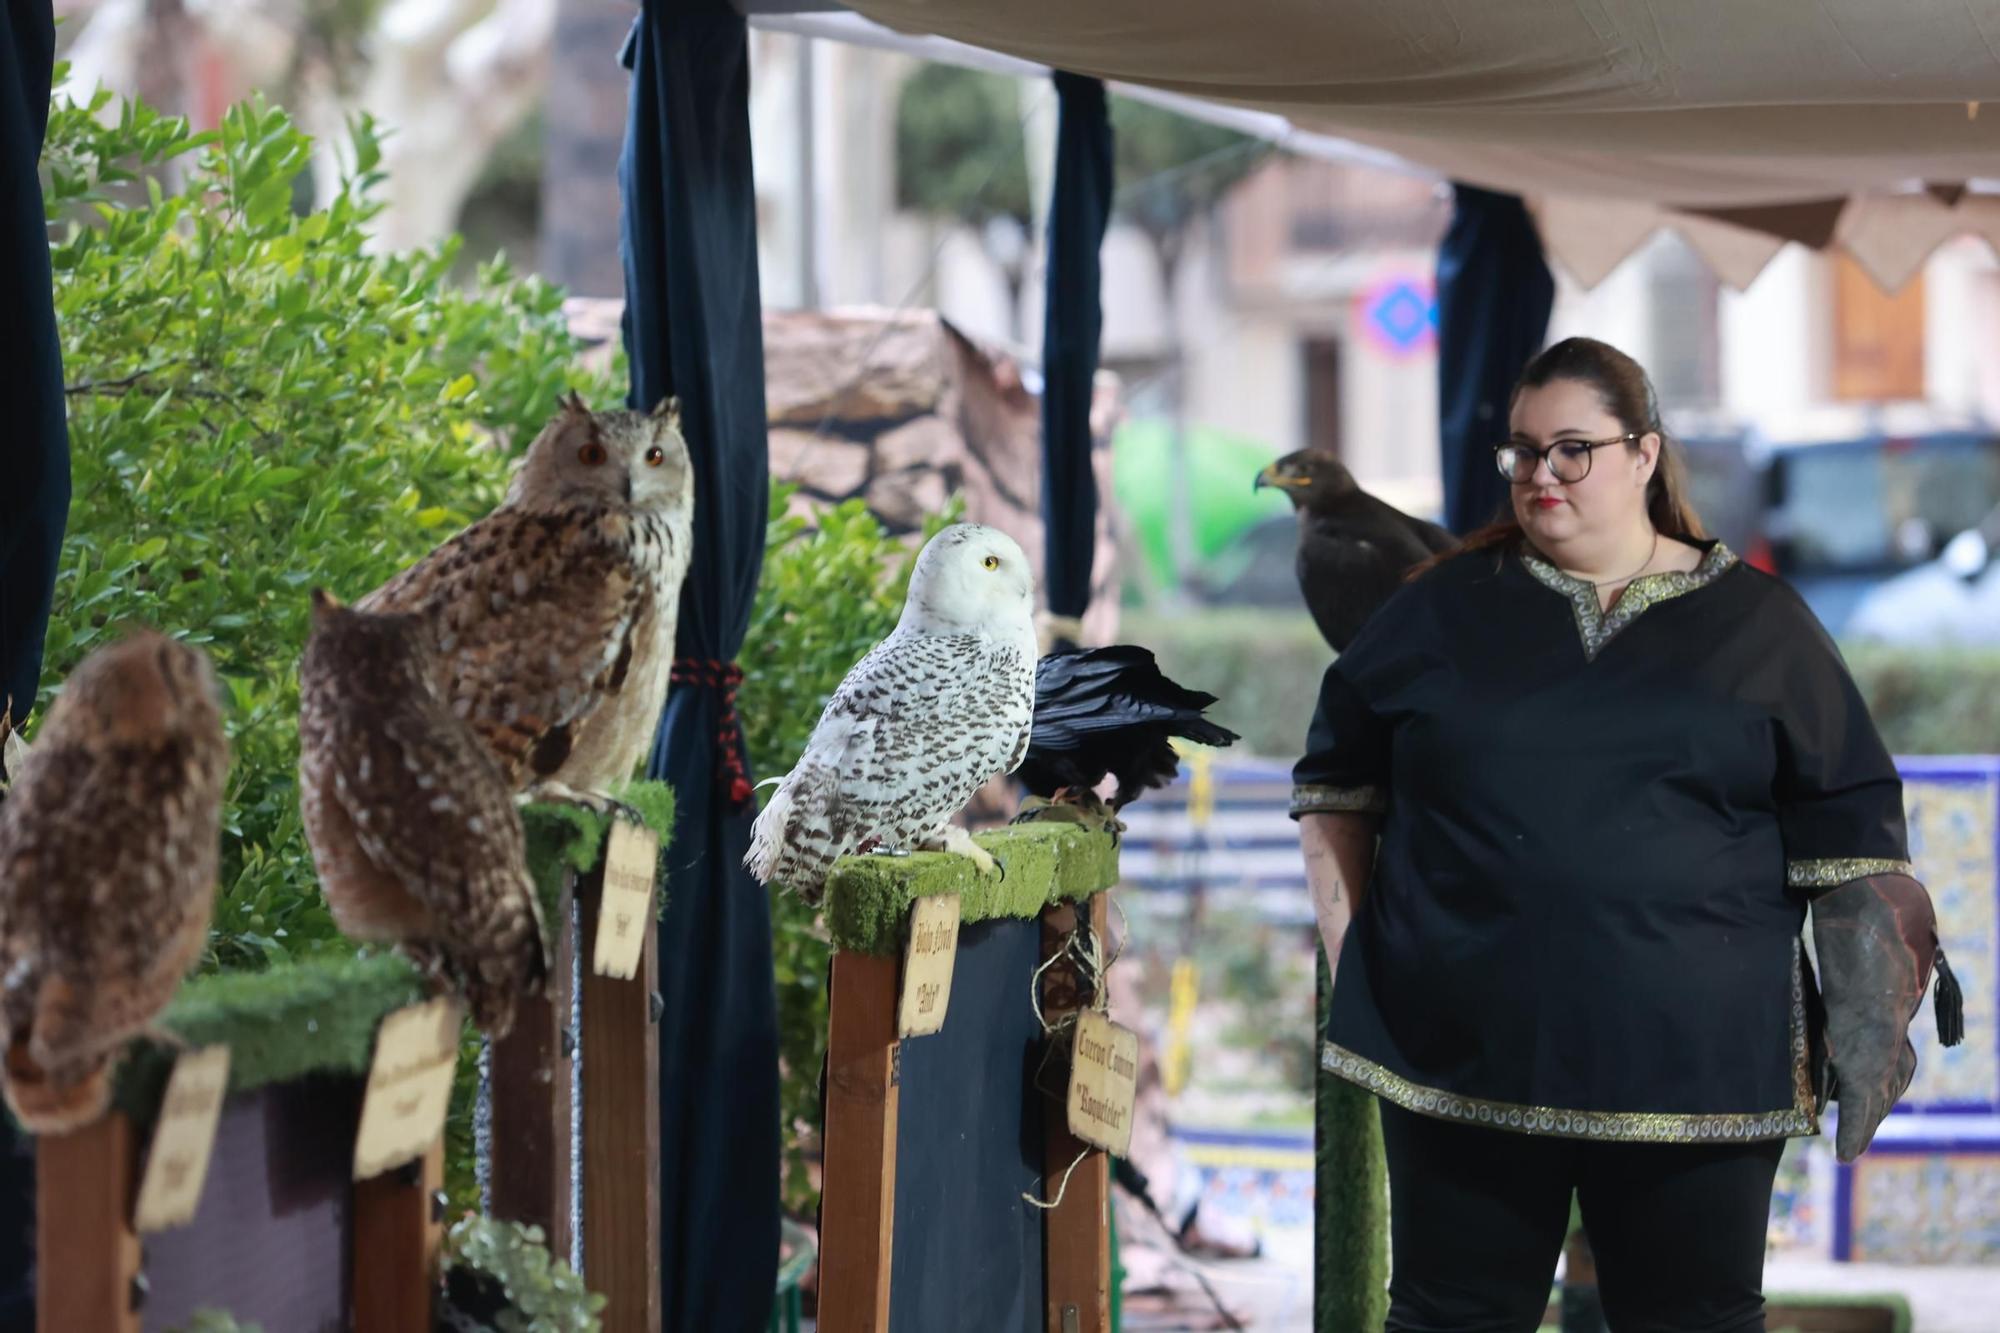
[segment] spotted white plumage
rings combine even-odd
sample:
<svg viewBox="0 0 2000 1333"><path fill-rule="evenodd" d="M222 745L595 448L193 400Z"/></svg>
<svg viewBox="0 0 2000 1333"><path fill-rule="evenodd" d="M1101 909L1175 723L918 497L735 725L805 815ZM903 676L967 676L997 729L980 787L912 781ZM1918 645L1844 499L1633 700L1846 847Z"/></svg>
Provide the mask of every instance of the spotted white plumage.
<svg viewBox="0 0 2000 1333"><path fill-rule="evenodd" d="M852 669L832 697L800 758L755 823L745 865L760 882L776 881L816 902L835 859L849 853L943 847L987 860L949 821L984 783L1020 765L1032 726L1037 643L1033 620L1033 580L1025 555L1012 539L993 528L962 523L942 530L920 553L897 628Z"/></svg>

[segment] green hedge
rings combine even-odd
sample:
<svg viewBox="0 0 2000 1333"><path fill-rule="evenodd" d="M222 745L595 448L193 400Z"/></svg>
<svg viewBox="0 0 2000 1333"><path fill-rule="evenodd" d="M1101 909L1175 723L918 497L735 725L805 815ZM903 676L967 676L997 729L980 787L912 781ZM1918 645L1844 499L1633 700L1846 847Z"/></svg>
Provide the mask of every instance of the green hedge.
<svg viewBox="0 0 2000 1333"><path fill-rule="evenodd" d="M1210 716L1244 736L1239 745L1251 753L1285 760L1301 754L1321 675L1333 656L1305 613L1226 608L1169 620L1148 614L1127 613L1119 638L1153 648L1168 676L1189 687L1207 690L1220 697ZM1850 667L1893 754L2000 754L2000 650L1923 650L1856 644L1842 646Z"/></svg>
<svg viewBox="0 0 2000 1333"><path fill-rule="evenodd" d="M1892 753L1900 755L2000 754L2000 650L1917 650L1850 644L1842 649Z"/></svg>

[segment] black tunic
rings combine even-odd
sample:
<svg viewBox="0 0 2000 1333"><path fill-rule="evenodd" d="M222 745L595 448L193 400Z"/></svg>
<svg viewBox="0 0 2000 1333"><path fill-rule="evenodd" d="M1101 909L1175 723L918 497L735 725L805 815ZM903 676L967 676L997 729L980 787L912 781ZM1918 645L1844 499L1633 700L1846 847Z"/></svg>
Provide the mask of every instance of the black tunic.
<svg viewBox="0 0 2000 1333"><path fill-rule="evenodd" d="M1900 780L1831 641L1794 592L1713 544L1696 571L1636 579L1608 615L1599 612L1595 591L1524 550L1462 555L1398 592L1326 674L1305 757L1296 767L1293 813L1365 809L1384 815L1374 875L1342 949L1322 1066L1411 1110L1507 1129L1608 1140L1741 1140L1816 1133L1801 930L1810 893L1866 874L1908 869Z"/></svg>

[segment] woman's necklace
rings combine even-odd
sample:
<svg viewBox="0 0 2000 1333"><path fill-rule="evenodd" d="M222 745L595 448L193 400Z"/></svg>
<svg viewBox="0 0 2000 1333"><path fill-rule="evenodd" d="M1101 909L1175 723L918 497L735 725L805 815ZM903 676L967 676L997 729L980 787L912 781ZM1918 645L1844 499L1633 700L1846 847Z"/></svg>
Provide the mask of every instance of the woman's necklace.
<svg viewBox="0 0 2000 1333"><path fill-rule="evenodd" d="M1654 561L1657 556L1660 538L1660 532L1656 527L1653 531L1653 542L1647 558L1636 570L1622 578L1616 578L1600 582L1585 580L1567 570L1562 572L1579 581L1587 583L1594 589L1600 590L1612 586L1626 584L1640 576Z"/></svg>

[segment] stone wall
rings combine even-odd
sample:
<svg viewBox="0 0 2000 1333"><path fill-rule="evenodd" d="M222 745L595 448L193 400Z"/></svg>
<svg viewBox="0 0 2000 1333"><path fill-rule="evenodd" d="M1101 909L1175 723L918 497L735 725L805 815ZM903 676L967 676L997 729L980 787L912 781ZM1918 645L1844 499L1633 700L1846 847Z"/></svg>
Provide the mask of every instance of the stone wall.
<svg viewBox="0 0 2000 1333"><path fill-rule="evenodd" d="M771 478L800 485L792 503L797 511L859 497L894 532L912 534L955 493L964 494L967 518L1002 529L1022 544L1040 575L1043 556L1039 398L1024 385L1021 364L1006 352L974 341L934 311L851 308L831 311L765 311L764 327ZM1116 633L1119 577L1118 519L1112 488L1110 437L1123 411L1118 381L1110 372L1099 372L1092 410L1094 460L1100 503L1090 607L1084 618L1085 642L1112 642ZM593 343L616 338L619 302L572 300L572 328Z"/></svg>

